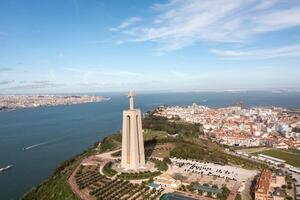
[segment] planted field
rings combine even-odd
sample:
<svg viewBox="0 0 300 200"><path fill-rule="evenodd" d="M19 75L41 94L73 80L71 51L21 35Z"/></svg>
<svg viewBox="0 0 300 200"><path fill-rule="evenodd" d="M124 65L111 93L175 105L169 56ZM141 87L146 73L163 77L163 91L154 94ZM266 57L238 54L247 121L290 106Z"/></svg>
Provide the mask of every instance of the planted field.
<svg viewBox="0 0 300 200"><path fill-rule="evenodd" d="M285 160L287 164L288 164L292 165L296 167L300 167L300 153L298 152L292 152L280 150L274 149L270 150L262 151L255 154L262 154L274 157L276 158Z"/></svg>
<svg viewBox="0 0 300 200"><path fill-rule="evenodd" d="M75 179L77 185L80 190L89 195L91 199L104 200L120 200L124 199L128 200L155 199L161 194L161 191L152 190L148 187L144 185L133 184L128 181L123 180L119 179L112 179L100 174L99 171L99 165L97 166L80 166L79 170L76 172ZM154 174L150 173L136 174L123 174L122 178L127 179L125 178L131 179L139 175L142 177L146 176L150 176ZM111 175L111 163L106 164L106 172Z"/></svg>
<svg viewBox="0 0 300 200"><path fill-rule="evenodd" d="M80 166L80 168L76 173L75 177L76 183L79 189L83 189L98 182L99 181L104 182L108 180L109 179L99 173L99 166L95 167L94 166L90 167L86 167Z"/></svg>
<svg viewBox="0 0 300 200"><path fill-rule="evenodd" d="M128 181L119 180L115 179L116 180L111 180L105 184L101 184L99 185L89 192L90 195L96 197L97 200L122 200L129 199L133 200L142 199L147 199L152 200L157 199L158 196L160 196L160 192L155 190L152 190L148 187L144 185L133 184Z"/></svg>

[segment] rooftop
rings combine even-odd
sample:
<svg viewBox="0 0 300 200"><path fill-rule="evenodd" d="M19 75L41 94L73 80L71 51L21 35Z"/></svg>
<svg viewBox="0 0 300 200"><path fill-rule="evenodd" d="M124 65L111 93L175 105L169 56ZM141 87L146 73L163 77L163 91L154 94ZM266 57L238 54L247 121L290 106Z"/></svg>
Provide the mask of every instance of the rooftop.
<svg viewBox="0 0 300 200"><path fill-rule="evenodd" d="M260 176L257 181L256 185L256 189L255 191L259 193L261 193L267 195L269 190L270 184L271 184L272 174L269 170L265 169L261 172Z"/></svg>

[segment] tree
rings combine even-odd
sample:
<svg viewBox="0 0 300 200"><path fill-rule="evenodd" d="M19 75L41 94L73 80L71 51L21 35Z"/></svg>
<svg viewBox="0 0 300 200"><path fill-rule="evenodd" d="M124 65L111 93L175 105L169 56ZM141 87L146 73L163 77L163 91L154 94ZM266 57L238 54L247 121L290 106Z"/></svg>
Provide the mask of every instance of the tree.
<svg viewBox="0 0 300 200"><path fill-rule="evenodd" d="M290 196L286 196L285 199L288 200L292 200L294 199Z"/></svg>
<svg viewBox="0 0 300 200"><path fill-rule="evenodd" d="M150 177L148 181L148 183L152 183L153 181L153 177Z"/></svg>
<svg viewBox="0 0 300 200"><path fill-rule="evenodd" d="M163 160L163 162L168 163L166 164L171 164L172 163L169 157L165 157Z"/></svg>
<svg viewBox="0 0 300 200"><path fill-rule="evenodd" d="M242 197L240 193L238 193L235 198L235 200L242 200Z"/></svg>
<svg viewBox="0 0 300 200"><path fill-rule="evenodd" d="M174 173L173 176L174 179L178 180L183 181L188 179L188 177L181 175L183 174L178 173Z"/></svg>
<svg viewBox="0 0 300 200"><path fill-rule="evenodd" d="M288 187L286 185L282 185L281 187L282 189L286 189Z"/></svg>
<svg viewBox="0 0 300 200"><path fill-rule="evenodd" d="M211 197L212 195L212 193L211 192L207 192L207 197Z"/></svg>

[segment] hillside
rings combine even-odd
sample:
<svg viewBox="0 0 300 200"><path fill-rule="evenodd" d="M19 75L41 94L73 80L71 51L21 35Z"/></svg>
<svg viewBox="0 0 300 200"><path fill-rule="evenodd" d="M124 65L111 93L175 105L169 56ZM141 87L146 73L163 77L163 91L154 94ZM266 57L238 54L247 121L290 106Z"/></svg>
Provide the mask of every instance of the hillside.
<svg viewBox="0 0 300 200"><path fill-rule="evenodd" d="M161 158L171 157L186 158L223 164L237 165L247 169L256 169L265 168L265 166L224 153L224 148L206 138L203 137L202 126L198 124L191 124L180 121L168 121L167 119L150 115L143 120L144 134L146 157L163 157ZM73 193L67 183L67 178L76 167L81 160L88 155L116 150L121 147L122 136L119 132L103 139L99 150L97 143L92 148L73 158L64 162L55 170L54 174L50 177L46 181L35 187L30 191L24 195L22 199L26 200L51 199L59 200L68 199L78 199ZM122 153L117 151L116 155L120 155Z"/></svg>

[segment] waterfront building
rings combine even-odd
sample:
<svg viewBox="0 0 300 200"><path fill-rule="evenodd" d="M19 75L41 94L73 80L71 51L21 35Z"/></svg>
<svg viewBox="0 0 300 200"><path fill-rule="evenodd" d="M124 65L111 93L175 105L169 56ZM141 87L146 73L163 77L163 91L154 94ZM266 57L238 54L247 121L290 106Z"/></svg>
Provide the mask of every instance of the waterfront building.
<svg viewBox="0 0 300 200"><path fill-rule="evenodd" d="M130 107L129 110L123 110L123 116L122 139L122 150L121 167L127 170L139 170L145 166L145 161L144 146L142 130L141 111L134 108L134 102L133 98L135 94L132 90L128 94Z"/></svg>

